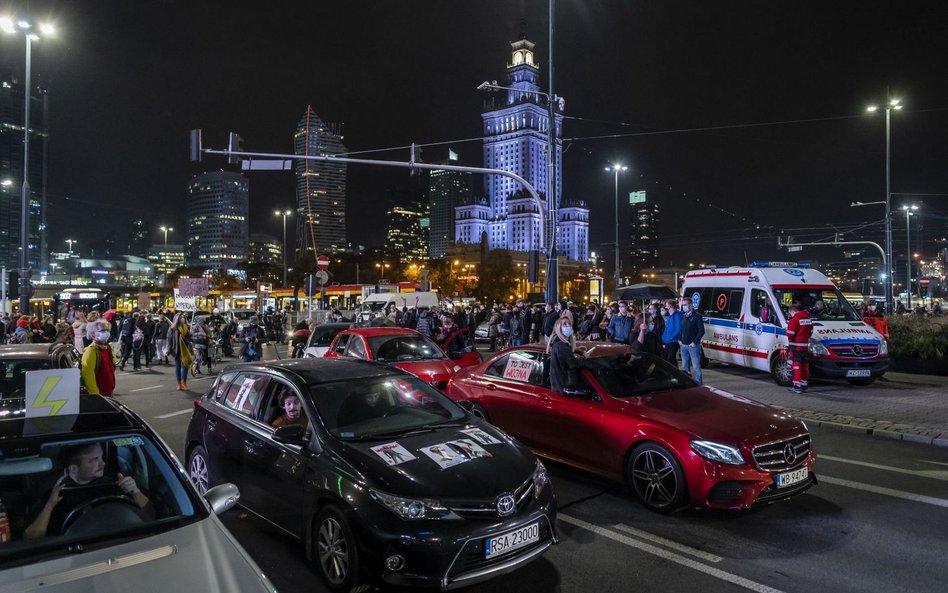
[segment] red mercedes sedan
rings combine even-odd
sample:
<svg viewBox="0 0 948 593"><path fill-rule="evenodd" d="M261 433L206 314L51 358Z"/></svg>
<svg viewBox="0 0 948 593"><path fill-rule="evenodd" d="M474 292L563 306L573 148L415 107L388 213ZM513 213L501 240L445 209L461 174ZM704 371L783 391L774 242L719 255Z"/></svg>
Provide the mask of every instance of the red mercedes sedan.
<svg viewBox="0 0 948 593"><path fill-rule="evenodd" d="M426 381L437 389L445 389L451 377L464 368L480 364L481 360L480 355L472 346L451 358L432 340L411 329L391 327L375 327L345 330L337 334L324 357L351 357L382 362L402 369Z"/></svg>
<svg viewBox="0 0 948 593"><path fill-rule="evenodd" d="M530 447L538 455L629 484L646 508L667 513L687 506L740 509L797 495L817 483L813 468L815 456L806 424L777 409L712 387L696 384L690 377L659 358L648 354L631 357L626 346L589 342L576 379L561 394L551 391L549 379L549 355L538 345L509 348L477 366L460 371L449 384L446 394Z"/></svg>

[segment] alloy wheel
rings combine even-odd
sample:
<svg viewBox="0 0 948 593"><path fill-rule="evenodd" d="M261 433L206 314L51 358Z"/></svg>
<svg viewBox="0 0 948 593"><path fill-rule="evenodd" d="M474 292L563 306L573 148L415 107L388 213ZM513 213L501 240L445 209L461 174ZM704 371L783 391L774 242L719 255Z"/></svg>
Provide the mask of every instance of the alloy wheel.
<svg viewBox="0 0 948 593"><path fill-rule="evenodd" d="M344 582L348 576L349 562L349 547L341 526L334 517L328 517L320 524L317 544L320 564L324 575L331 584L338 585Z"/></svg>
<svg viewBox="0 0 948 593"><path fill-rule="evenodd" d="M204 456L198 453L192 455L189 467L189 475L191 480L201 495L205 494L209 488L208 468Z"/></svg>
<svg viewBox="0 0 948 593"><path fill-rule="evenodd" d="M659 451L649 449L640 453L633 462L631 477L634 488L642 500L650 507L663 508L674 502L678 494L678 483L674 464Z"/></svg>

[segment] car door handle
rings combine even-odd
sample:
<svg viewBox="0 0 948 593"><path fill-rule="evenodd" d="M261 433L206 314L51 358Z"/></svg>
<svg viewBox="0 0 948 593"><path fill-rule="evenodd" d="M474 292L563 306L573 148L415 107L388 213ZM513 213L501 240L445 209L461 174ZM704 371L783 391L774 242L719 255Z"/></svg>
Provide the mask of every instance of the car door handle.
<svg viewBox="0 0 948 593"><path fill-rule="evenodd" d="M489 383L484 387L487 389L493 391L497 389L496 385L492 384L494 383Z"/></svg>
<svg viewBox="0 0 948 593"><path fill-rule="evenodd" d="M216 420L209 418L208 418L206 422L206 424L208 428L208 430L212 431L216 430L217 422Z"/></svg>
<svg viewBox="0 0 948 593"><path fill-rule="evenodd" d="M260 446L260 442L255 440L245 439L244 444L245 450L250 454L256 454L257 450Z"/></svg>

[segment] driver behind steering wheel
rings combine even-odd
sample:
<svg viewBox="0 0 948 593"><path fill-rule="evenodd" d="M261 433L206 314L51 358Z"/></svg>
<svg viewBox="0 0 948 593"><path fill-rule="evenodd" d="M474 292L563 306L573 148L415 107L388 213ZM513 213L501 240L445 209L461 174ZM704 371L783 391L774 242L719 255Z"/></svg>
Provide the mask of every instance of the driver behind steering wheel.
<svg viewBox="0 0 948 593"><path fill-rule="evenodd" d="M133 477L118 473L114 481L105 476L106 463L104 459L102 443L94 442L64 448L63 458L65 467L63 475L56 481L44 506L38 515L23 533L25 539L63 534L63 524L72 511L95 499L110 496L118 497L123 496L128 497L148 516L154 515L150 500L139 489Z"/></svg>

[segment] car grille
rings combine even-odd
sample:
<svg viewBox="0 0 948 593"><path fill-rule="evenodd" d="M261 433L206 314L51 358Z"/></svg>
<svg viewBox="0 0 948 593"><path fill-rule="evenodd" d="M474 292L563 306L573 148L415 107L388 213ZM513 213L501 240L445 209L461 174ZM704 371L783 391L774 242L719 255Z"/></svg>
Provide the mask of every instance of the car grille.
<svg viewBox="0 0 948 593"><path fill-rule="evenodd" d="M469 501L459 500L457 501L446 501L449 508L456 514L464 518L483 519L493 519L499 516L496 507L496 501ZM519 512L533 498L533 481L532 476L519 486L513 493L516 503L516 509L514 513Z"/></svg>
<svg viewBox="0 0 948 593"><path fill-rule="evenodd" d="M759 469L766 471L782 471L798 466L808 458L810 451L810 435L806 433L799 436L788 439L754 447L753 454L755 462ZM787 456L788 446L793 449L792 455Z"/></svg>
<svg viewBox="0 0 948 593"><path fill-rule="evenodd" d="M539 539L530 545L510 553L491 558L485 558L485 542L488 537L475 538L467 541L456 558L447 575L449 581L454 577L461 574L486 568L496 564L504 562L530 552L549 541L552 536L550 525L546 517L542 516L534 520L539 522ZM527 525L535 521L527 521L520 526Z"/></svg>
<svg viewBox="0 0 948 593"><path fill-rule="evenodd" d="M878 344L869 343L863 344L849 344L832 346L828 349L836 356L850 358L863 358L874 357L878 354L879 348Z"/></svg>

